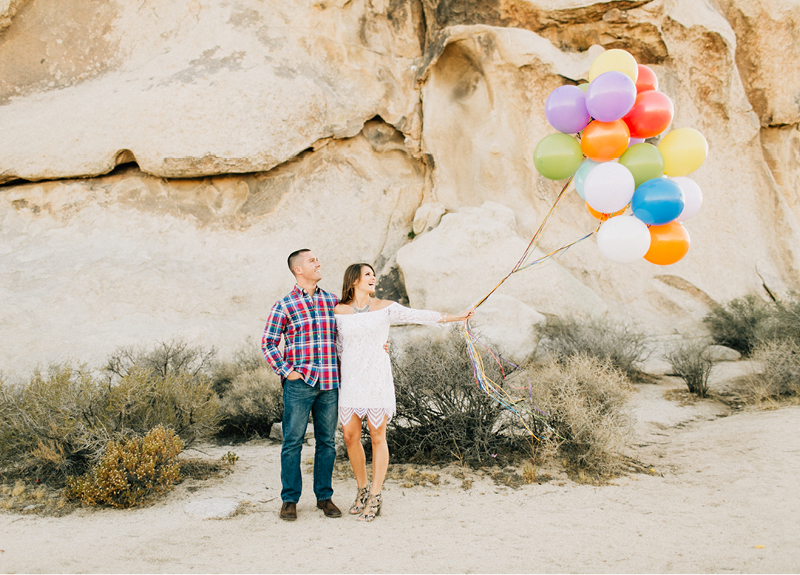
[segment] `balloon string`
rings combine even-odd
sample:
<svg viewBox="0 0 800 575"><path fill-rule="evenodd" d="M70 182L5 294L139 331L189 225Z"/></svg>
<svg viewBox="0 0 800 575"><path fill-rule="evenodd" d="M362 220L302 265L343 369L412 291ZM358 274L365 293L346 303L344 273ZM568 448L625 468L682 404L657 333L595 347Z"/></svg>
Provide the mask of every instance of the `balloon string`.
<svg viewBox="0 0 800 575"><path fill-rule="evenodd" d="M501 376L505 381L506 373L503 367L504 362L519 371L524 371L519 367L493 351L476 337L470 327L469 320L465 320L462 331L466 342L468 355L472 364L474 380L477 386L502 407L517 415L525 428L537 441L541 440L529 426L523 415L526 414L541 422L555 437L560 437L548 424L549 415L533 405L532 385L526 373L528 384L527 388L532 409L527 408L524 404L520 404L523 400L514 398L497 382L486 374L483 357L475 344L480 344L488 353L499 368ZM553 213L563 198L574 177L574 173L565 184L520 258L512 270L474 306L475 310L481 305L512 275L517 272L538 267L550 259L562 253L578 243L590 237L598 231L599 227L593 231L531 262L527 262L536 249Z"/></svg>
<svg viewBox="0 0 800 575"><path fill-rule="evenodd" d="M574 177L574 173L567 181L548 212L543 219L539 227L526 248L518 262L510 272L504 277L500 281L493 289L474 306L475 310L486 301L509 277L521 269L524 263L538 246L541 236L545 230L551 216L561 201Z"/></svg>

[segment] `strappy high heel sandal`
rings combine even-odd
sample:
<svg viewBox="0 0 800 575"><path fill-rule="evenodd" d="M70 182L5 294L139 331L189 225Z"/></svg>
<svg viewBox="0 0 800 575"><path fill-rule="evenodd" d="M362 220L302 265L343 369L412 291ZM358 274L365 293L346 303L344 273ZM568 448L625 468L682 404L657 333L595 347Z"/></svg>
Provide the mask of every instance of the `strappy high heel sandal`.
<svg viewBox="0 0 800 575"><path fill-rule="evenodd" d="M380 493L375 495L370 495L369 499L362 513L358 518L358 520L368 522L372 521L380 514L382 502L381 495Z"/></svg>
<svg viewBox="0 0 800 575"><path fill-rule="evenodd" d="M364 509L369 498L370 485L367 485L366 487L358 489L355 501L351 507L348 513L355 515L360 515Z"/></svg>

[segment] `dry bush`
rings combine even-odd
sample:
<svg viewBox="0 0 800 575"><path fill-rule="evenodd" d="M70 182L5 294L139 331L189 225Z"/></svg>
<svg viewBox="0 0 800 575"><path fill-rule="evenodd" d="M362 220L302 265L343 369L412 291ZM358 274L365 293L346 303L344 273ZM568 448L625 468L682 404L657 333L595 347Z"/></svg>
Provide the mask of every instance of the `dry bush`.
<svg viewBox="0 0 800 575"><path fill-rule="evenodd" d="M156 376L165 378L171 375L186 374L197 376L207 372L216 354L215 348L207 349L200 347L192 346L184 340L178 338L165 341L159 341L150 349L139 347L120 347L108 358L105 370L113 377L119 378L129 374L134 368L150 371Z"/></svg>
<svg viewBox="0 0 800 575"><path fill-rule="evenodd" d="M770 333L775 333L775 304L767 303L752 293L742 298L737 298L723 305L714 305L709 313L704 317L703 321L708 328L715 343L735 349L744 355L749 355L756 345L764 339L771 339Z"/></svg>
<svg viewBox="0 0 800 575"><path fill-rule="evenodd" d="M705 398L708 394L708 381L715 362L709 351L709 344L704 340L698 339L683 341L673 346L670 350L666 352L664 357L671 366L673 374L684 380L690 392Z"/></svg>
<svg viewBox="0 0 800 575"><path fill-rule="evenodd" d="M748 402L759 403L770 400L778 400L789 397L796 397L800 395L800 343L791 339L764 342L753 349L751 356L754 362L761 367L760 371L749 374L744 380L743 396Z"/></svg>
<svg viewBox="0 0 800 575"><path fill-rule="evenodd" d="M109 443L101 460L96 466L83 476L69 478L65 490L65 496L71 499L79 499L87 505L105 505L121 508L129 508L144 501L151 496L169 489L180 479L178 455L183 449L183 443L173 430L158 425L142 438L132 438L118 442L114 441Z"/></svg>
<svg viewBox="0 0 800 575"><path fill-rule="evenodd" d="M528 367L527 374L530 381L533 405L546 413L551 432L545 436L544 441L556 447L558 451L574 463L591 470L605 472L614 467L621 449L625 446L632 432L632 419L628 411L628 401L632 388L623 374L614 367L609 359L601 360L589 355L573 355L560 360L552 359L543 365Z"/></svg>
<svg viewBox="0 0 800 575"><path fill-rule="evenodd" d="M87 370L57 365L44 374L36 372L27 383L18 386L0 388L0 475L28 477L59 486L70 475L82 474L101 457L109 441L142 436L158 425L165 425L174 429L188 443L200 437L212 434L217 428L219 400L212 391L208 380L182 371L161 378L148 369L132 368L116 381L101 381L91 376Z"/></svg>
<svg viewBox="0 0 800 575"><path fill-rule="evenodd" d="M113 430L109 427L103 404L104 388L84 370L65 366L53 367L45 374L36 371L28 382L13 387L3 386L0 391L0 475L6 478L18 476L59 484L69 475L84 472L102 452L107 442L113 435Z"/></svg>
<svg viewBox="0 0 800 575"><path fill-rule="evenodd" d="M282 421L283 410L282 389L280 378L267 364L259 348L251 344L237 351L229 361L219 361L213 364L211 370L212 386L221 397L221 435L227 435L252 436L250 435L268 436L274 423Z"/></svg>
<svg viewBox="0 0 800 575"><path fill-rule="evenodd" d="M548 319L547 323L540 329L540 348L547 354L553 356L558 360L575 356L585 355L608 361L633 381L639 381L645 378L640 366L647 356L646 345L646 335L630 323L614 321L606 318L581 319L574 317Z"/></svg>
<svg viewBox="0 0 800 575"><path fill-rule="evenodd" d="M245 371L234 378L221 400L220 411L222 425L220 433L224 435L239 435L247 437L256 434L263 437L269 436L272 426L282 420L283 411L282 388L279 376L268 367L263 366L253 371Z"/></svg>
<svg viewBox="0 0 800 575"><path fill-rule="evenodd" d="M528 439L508 412L477 387L463 337L456 331L451 331L447 337L439 339L423 339L407 345L401 355L392 348L392 366L397 399L397 415L387 426L387 440L393 460L398 462L423 463L457 461L463 464L477 465L501 462L516 453L529 449ZM485 365L489 377L498 382L502 381L502 374L492 360L487 358Z"/></svg>
<svg viewBox="0 0 800 575"><path fill-rule="evenodd" d="M105 410L115 431L129 430L138 435L142 435L157 425L163 425L172 428L187 445L200 438L212 435L218 430L220 401L212 389L210 380L205 376L185 371L170 372L166 376L134 365L129 372L108 388L108 392L105 398Z"/></svg>

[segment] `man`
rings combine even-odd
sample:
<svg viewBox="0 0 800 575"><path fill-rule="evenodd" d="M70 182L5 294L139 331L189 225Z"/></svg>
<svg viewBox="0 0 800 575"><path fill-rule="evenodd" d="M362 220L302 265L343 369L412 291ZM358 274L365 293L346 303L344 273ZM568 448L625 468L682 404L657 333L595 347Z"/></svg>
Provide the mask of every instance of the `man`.
<svg viewBox="0 0 800 575"><path fill-rule="evenodd" d="M302 479L300 464L302 444L310 412L313 418L315 440L314 481L313 486L318 508L328 517L341 517L341 512L332 501L332 475L336 452L335 445L338 405L339 371L335 344L336 324L333 311L338 302L337 297L316 287L321 278L321 264L309 249L294 251L288 258L288 265L295 277L296 284L292 292L275 303L269 315L262 341L262 350L271 368L282 377L284 409L282 426L283 436L281 455L282 506L279 517L285 520L295 520L297 516L296 505L301 495ZM282 336L285 342L283 355L278 348Z"/></svg>

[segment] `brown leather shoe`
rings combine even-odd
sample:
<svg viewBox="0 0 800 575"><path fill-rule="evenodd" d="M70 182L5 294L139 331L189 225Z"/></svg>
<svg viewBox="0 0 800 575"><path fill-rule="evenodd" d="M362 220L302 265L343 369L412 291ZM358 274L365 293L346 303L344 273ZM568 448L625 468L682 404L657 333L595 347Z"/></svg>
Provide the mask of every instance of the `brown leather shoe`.
<svg viewBox="0 0 800 575"><path fill-rule="evenodd" d="M293 521L297 519L296 503L288 502L283 502L280 512L280 518L289 521Z"/></svg>
<svg viewBox="0 0 800 575"><path fill-rule="evenodd" d="M323 511L325 516L332 518L337 518L342 516L340 509L329 499L327 500L317 501L317 507Z"/></svg>

